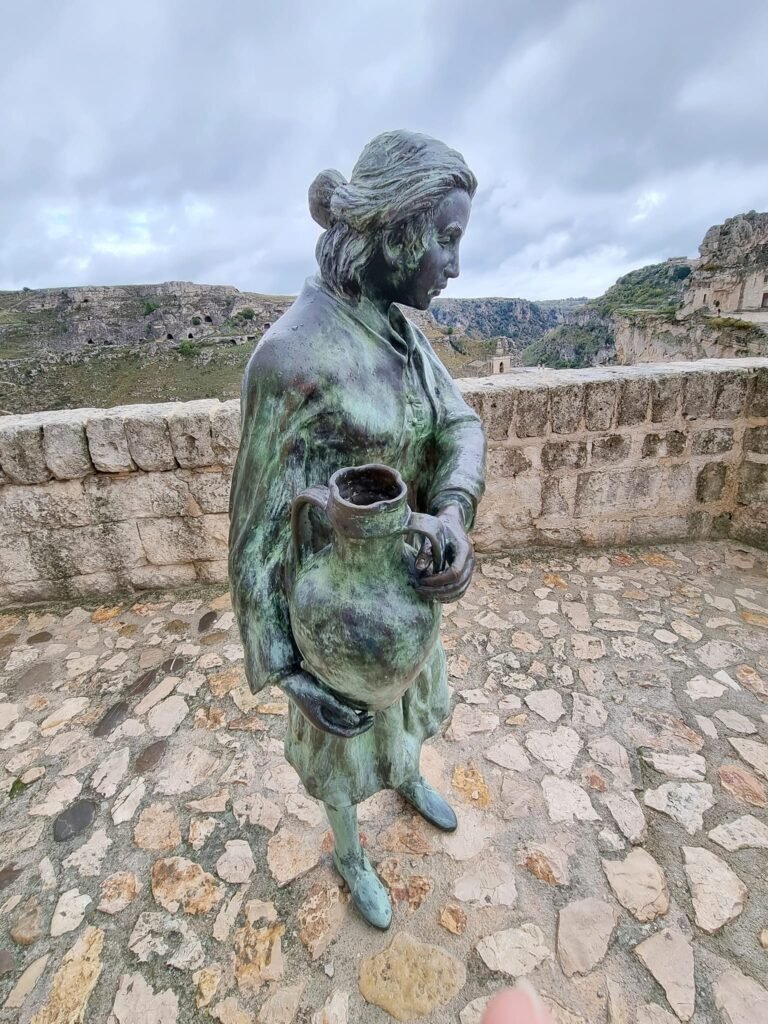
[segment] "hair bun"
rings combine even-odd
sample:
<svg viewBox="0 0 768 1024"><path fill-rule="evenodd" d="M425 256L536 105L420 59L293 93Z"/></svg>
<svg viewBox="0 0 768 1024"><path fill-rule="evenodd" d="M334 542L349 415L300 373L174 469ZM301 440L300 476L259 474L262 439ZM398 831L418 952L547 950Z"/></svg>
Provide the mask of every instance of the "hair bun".
<svg viewBox="0 0 768 1024"><path fill-rule="evenodd" d="M309 208L313 219L325 229L330 228L335 220L331 213L331 200L336 189L341 185L346 184L346 180L337 170L327 169L320 172L309 187L308 194Z"/></svg>

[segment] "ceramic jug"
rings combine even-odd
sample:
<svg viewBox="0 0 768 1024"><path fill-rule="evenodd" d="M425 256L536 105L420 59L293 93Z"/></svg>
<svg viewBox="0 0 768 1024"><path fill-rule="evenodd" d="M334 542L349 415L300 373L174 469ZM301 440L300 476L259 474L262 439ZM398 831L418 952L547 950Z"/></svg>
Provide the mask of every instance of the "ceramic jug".
<svg viewBox="0 0 768 1024"><path fill-rule="evenodd" d="M394 704L414 681L427 662L438 639L441 610L438 603L420 597L411 584L417 575L417 549L405 540L408 535L430 538L434 572L443 568L442 524L434 516L412 512L407 503L407 488L399 473L387 465L371 464L337 470L328 485L308 488L294 499L291 510L294 556L288 595L292 633L303 658L303 668L352 705L377 712ZM333 532L329 545L313 553L308 512L311 505L323 510Z"/></svg>

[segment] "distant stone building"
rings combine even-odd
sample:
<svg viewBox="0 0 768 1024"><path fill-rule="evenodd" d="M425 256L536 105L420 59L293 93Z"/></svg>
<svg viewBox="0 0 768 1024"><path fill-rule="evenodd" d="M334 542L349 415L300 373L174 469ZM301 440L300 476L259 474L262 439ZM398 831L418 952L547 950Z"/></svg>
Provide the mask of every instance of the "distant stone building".
<svg viewBox="0 0 768 1024"><path fill-rule="evenodd" d="M700 247L701 257L687 283L677 318L684 318L699 310L710 315L744 319L756 324L768 325L768 213L751 212L739 215L709 229Z"/></svg>

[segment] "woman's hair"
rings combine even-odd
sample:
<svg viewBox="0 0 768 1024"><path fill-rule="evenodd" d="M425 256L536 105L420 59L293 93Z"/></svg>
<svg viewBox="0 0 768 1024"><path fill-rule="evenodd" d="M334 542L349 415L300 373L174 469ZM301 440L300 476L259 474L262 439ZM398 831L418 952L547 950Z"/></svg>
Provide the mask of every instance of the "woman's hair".
<svg viewBox="0 0 768 1024"><path fill-rule="evenodd" d="M474 197L477 181L461 154L430 136L404 131L382 133L366 145L354 168L349 182L336 170L321 171L310 187L308 196L310 211L315 221L325 229L317 242L316 255L323 280L337 293L354 298L360 297L365 270L380 250L397 253L403 263L416 265L428 245L435 205L452 189L461 189Z"/></svg>

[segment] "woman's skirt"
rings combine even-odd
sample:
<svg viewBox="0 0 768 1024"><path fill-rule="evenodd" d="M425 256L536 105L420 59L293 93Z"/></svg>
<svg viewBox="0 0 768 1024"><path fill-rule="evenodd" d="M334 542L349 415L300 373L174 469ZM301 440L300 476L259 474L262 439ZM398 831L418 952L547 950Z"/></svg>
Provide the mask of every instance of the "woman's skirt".
<svg viewBox="0 0 768 1024"><path fill-rule="evenodd" d="M446 659L442 643L438 641L432 656L421 673L399 701L383 711L374 713L374 726L363 734L347 739L331 735L315 727L302 714L293 702L289 702L288 730L285 742L285 757L298 773L308 794L336 808L361 803L382 789L396 789L419 774L420 751L424 741L437 733L450 712L450 696L447 683Z"/></svg>

